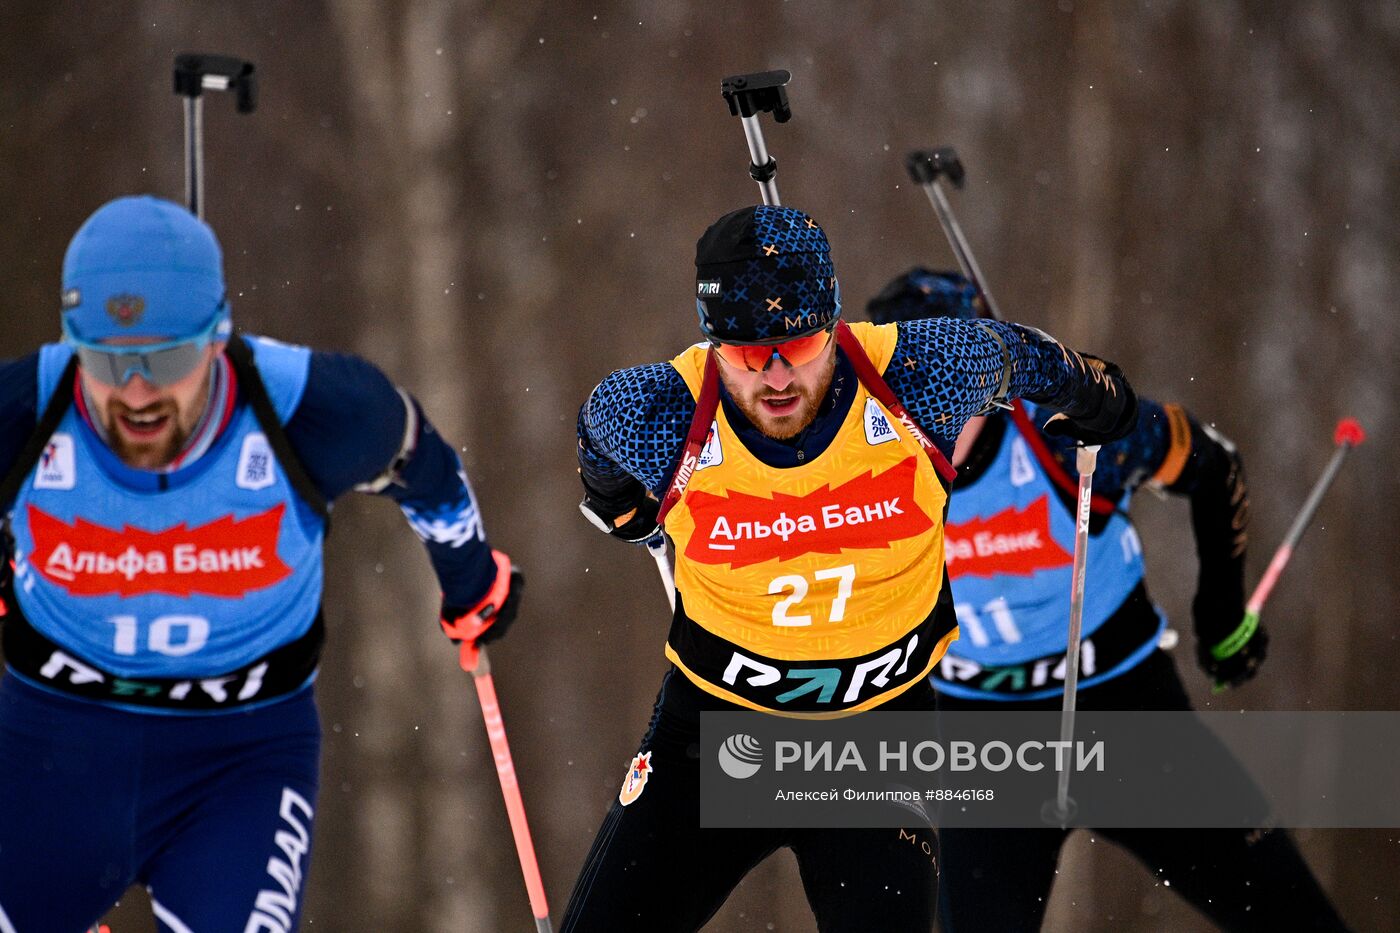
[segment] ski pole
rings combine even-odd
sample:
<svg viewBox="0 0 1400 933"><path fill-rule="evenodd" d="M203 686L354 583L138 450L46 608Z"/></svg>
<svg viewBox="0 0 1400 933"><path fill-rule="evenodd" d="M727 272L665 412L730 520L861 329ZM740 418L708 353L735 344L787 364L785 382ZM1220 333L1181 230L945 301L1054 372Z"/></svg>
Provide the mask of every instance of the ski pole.
<svg viewBox="0 0 1400 933"><path fill-rule="evenodd" d="M1088 546L1092 496L1092 479L1099 449L1099 445L1080 445L1076 457L1079 476L1078 500L1071 586L1070 618L1060 735L1061 742L1072 742L1076 706ZM1072 818L1077 808L1068 793L1070 773L1067 768L1059 771L1056 801L1043 807L1042 816L1048 821L1062 826Z"/></svg>
<svg viewBox="0 0 1400 933"><path fill-rule="evenodd" d="M1258 627L1263 607L1316 512L1322 499L1335 479L1350 450L1365 440L1365 432L1355 419L1343 418L1336 426L1333 439L1336 449L1288 531L1283 541L1273 555L1264 575L1247 602L1244 618L1240 626L1231 635L1211 649L1212 655L1218 660L1228 657L1240 649Z"/></svg>
<svg viewBox="0 0 1400 933"><path fill-rule="evenodd" d="M676 601L674 579L668 558L666 537L659 531L652 538L648 539L645 543L657 566L658 572L662 579L673 614Z"/></svg>
<svg viewBox="0 0 1400 933"><path fill-rule="evenodd" d="M765 205L780 205L776 181L777 162L767 151L758 115L764 112L771 112L776 123L786 123L791 117L785 86L792 78L786 69L765 72L732 76L722 80L722 94L732 114L741 118L751 160L749 174L759 186Z"/></svg>
<svg viewBox="0 0 1400 933"><path fill-rule="evenodd" d="M945 175L955 188L962 189L965 179L965 170L955 150L951 147L942 147L931 150L918 150L908 153L906 167L911 179L923 188L956 257L962 273L982 295L991 319L1002 320L999 309L987 286L966 239L956 219L939 179Z"/></svg>
<svg viewBox="0 0 1400 933"><path fill-rule="evenodd" d="M986 285L969 244L962 232L939 182L939 176L946 175L960 189L965 177L964 168L955 151L950 146L933 150L915 150L907 156L906 167L912 180L923 187L926 192L963 273L983 299L980 315L993 320L1002 320L999 309ZM1008 411L1012 409L1011 403L1003 400L992 402L994 406Z"/></svg>
<svg viewBox="0 0 1400 933"><path fill-rule="evenodd" d="M923 188L965 276L983 298L987 317L1001 321L1001 315L940 183L944 175L960 190L965 182L965 168L952 146L935 149L911 151L906 158L906 168L911 179ZM1076 455L1079 474L1078 500L1065 683L1062 708L1061 739L1068 742L1072 736L1076 708L1089 525L1092 501L1092 479L1099 449L1097 445L1080 445ZM1059 775L1056 801L1048 803L1042 815L1048 822L1064 824L1073 814L1073 802L1068 795L1069 772L1063 770ZM1000 407L1012 407L1004 402Z"/></svg>
<svg viewBox="0 0 1400 933"><path fill-rule="evenodd" d="M464 639L461 643L459 660L462 669L472 675L478 696L519 859L538 933L553 933L541 874L531 836L491 672L490 664L485 648Z"/></svg>
<svg viewBox="0 0 1400 933"><path fill-rule="evenodd" d="M203 168L203 91L234 91L237 112L247 114L255 111L257 100L257 87L254 64L234 57L196 53L182 53L176 57L174 65L174 92L183 97L185 125L185 198L188 209L202 219L204 215Z"/></svg>

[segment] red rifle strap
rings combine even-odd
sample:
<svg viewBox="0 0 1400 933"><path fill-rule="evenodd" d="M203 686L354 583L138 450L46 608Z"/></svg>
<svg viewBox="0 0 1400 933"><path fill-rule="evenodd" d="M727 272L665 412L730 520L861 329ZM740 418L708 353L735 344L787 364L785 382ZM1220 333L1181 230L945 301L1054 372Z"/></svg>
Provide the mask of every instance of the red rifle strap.
<svg viewBox="0 0 1400 933"><path fill-rule="evenodd" d="M873 397L892 413L921 446L938 473L950 485L956 477L956 470L902 405L877 370L857 338L843 320L836 325L837 342L852 364L861 383Z"/></svg>
<svg viewBox="0 0 1400 933"><path fill-rule="evenodd" d="M719 377L713 349L707 352L701 388L683 450L670 484L659 508L656 520L658 526L663 525L665 517L683 495L698 464L700 454L707 440L710 427L714 420L719 401Z"/></svg>

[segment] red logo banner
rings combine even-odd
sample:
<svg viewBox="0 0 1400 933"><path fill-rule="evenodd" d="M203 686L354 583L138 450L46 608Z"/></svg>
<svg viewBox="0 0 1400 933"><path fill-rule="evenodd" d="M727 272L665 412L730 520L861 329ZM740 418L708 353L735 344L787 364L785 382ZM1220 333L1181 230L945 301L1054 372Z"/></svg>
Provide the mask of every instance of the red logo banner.
<svg viewBox="0 0 1400 933"><path fill-rule="evenodd" d="M876 477L872 470L833 489L826 485L800 497L777 492L770 498L735 492L725 497L701 491L691 493L686 501L697 526L684 551L688 558L707 564L731 564L735 569L773 559L787 560L811 553L839 554L844 549L887 548L892 542L919 535L934 526L932 520L916 505L913 494L918 459L913 455Z"/></svg>
<svg viewBox="0 0 1400 933"><path fill-rule="evenodd" d="M1072 564L1074 558L1052 537L1049 526L1048 497L1043 495L1024 509L1008 508L987 519L979 519L961 524L948 524L945 531L946 556L950 577L954 579L964 575L990 577L1000 574L1028 576L1042 569L1051 569Z"/></svg>
<svg viewBox="0 0 1400 933"><path fill-rule="evenodd" d="M183 523L157 533L126 525L118 532L78 517L72 526L30 505L27 516L35 546L28 562L45 578L75 596L117 595L125 597L154 593L182 596L197 594L237 598L252 590L266 588L289 576L292 570L278 557L277 546L285 505L281 503L274 508L240 521L230 515L191 529Z"/></svg>

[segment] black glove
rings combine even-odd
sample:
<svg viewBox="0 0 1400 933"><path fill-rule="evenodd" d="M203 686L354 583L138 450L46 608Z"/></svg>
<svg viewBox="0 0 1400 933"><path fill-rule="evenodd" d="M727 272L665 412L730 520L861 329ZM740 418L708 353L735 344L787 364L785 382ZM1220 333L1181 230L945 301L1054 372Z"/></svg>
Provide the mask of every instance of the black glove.
<svg viewBox="0 0 1400 933"><path fill-rule="evenodd" d="M1044 426L1045 433L1054 436L1067 436L1086 445L1102 445L1124 437L1132 432L1137 423L1138 407L1136 395L1117 365L1088 355L1082 355L1087 366L1096 373L1092 378L1087 394L1075 407L1052 415Z"/></svg>
<svg viewBox="0 0 1400 933"><path fill-rule="evenodd" d="M585 496L579 507L584 516L596 527L608 534L629 543L639 544L654 536L658 530L657 519L660 503L647 492L640 482L634 479L615 494L604 494L593 489L585 478Z"/></svg>
<svg viewBox="0 0 1400 933"><path fill-rule="evenodd" d="M1240 686L1255 676L1267 653L1268 634L1256 616L1245 614L1245 620L1233 633L1222 640L1212 643L1206 639L1197 638L1197 655L1200 666L1212 680L1213 690L1217 693L1229 688Z"/></svg>
<svg viewBox="0 0 1400 933"><path fill-rule="evenodd" d="M475 644L488 644L503 637L517 617L524 584L523 573L503 552L492 551L498 567L498 576L485 598L474 607L461 607L444 602L441 611L441 624L448 637L456 641L466 641Z"/></svg>

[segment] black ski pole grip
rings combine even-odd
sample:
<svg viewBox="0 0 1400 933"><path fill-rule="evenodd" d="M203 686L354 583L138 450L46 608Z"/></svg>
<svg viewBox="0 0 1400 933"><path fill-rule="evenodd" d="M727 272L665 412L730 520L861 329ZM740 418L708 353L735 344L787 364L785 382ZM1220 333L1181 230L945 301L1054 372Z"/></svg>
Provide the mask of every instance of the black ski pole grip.
<svg viewBox="0 0 1400 933"><path fill-rule="evenodd" d="M737 75L722 80L722 94L728 105L732 115L747 118L764 112L771 113L777 123L787 122L792 116L785 89L792 75L784 69L765 72Z"/></svg>
<svg viewBox="0 0 1400 933"><path fill-rule="evenodd" d="M950 147L942 147L934 150L916 150L909 153L906 159L906 167L910 177L916 184L925 185L934 183L943 175L957 188L962 189L965 178L964 168L954 148Z"/></svg>
<svg viewBox="0 0 1400 933"><path fill-rule="evenodd" d="M205 90L233 91L235 95L237 112L246 114L255 111L257 103L257 83L254 65L250 62L228 56L199 53L181 53L175 59L173 81L175 94L190 98L200 97Z"/></svg>

